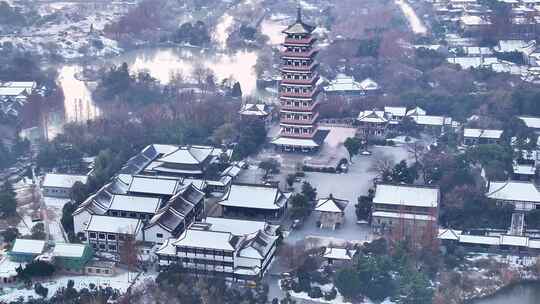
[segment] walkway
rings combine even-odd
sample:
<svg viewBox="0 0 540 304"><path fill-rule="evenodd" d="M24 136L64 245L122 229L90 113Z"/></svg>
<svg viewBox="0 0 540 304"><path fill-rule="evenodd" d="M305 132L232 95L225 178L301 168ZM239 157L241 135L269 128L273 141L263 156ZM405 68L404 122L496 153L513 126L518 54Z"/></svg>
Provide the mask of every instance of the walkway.
<svg viewBox="0 0 540 304"><path fill-rule="evenodd" d="M409 23L410 27L414 34L425 35L428 33L427 27L423 24L422 20L419 18L414 10L406 0L395 0L395 3L400 7L402 11Z"/></svg>

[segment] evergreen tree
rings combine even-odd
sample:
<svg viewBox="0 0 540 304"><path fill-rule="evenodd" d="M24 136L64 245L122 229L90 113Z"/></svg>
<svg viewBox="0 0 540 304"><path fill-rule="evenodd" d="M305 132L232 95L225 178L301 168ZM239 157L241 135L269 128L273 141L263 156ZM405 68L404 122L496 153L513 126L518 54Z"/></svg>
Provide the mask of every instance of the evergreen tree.
<svg viewBox="0 0 540 304"><path fill-rule="evenodd" d="M7 217L15 215L17 207L16 194L11 183L7 180L2 187L0 191L0 212L2 217Z"/></svg>

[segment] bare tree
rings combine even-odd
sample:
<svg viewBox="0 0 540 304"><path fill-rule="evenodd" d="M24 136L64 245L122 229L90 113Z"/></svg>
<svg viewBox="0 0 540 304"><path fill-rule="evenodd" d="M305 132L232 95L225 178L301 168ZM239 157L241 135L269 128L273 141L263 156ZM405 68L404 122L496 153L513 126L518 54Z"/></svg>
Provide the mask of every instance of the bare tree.
<svg viewBox="0 0 540 304"><path fill-rule="evenodd" d="M392 168L394 167L395 163L393 159L389 156L385 154L380 154L376 155L375 155L373 163L369 169L370 172L374 172L377 174L377 178L378 178L384 181L387 177L391 175Z"/></svg>
<svg viewBox="0 0 540 304"><path fill-rule="evenodd" d="M140 261L141 260L139 255L140 251L140 244L136 240L129 236L125 236L125 239L122 244L119 245L120 262L127 266L128 274L128 281L135 278L130 278L130 273L136 271L136 268Z"/></svg>
<svg viewBox="0 0 540 304"><path fill-rule="evenodd" d="M407 152L411 154L414 158L416 164L420 164L420 160L425 152L425 147L422 142L418 141L414 141L406 144L406 148Z"/></svg>

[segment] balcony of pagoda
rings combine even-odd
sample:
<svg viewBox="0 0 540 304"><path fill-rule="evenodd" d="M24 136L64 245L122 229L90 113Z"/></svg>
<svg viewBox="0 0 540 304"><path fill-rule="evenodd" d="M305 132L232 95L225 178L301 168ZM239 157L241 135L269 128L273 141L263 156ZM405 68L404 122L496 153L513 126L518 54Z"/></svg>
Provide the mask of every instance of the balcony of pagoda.
<svg viewBox="0 0 540 304"><path fill-rule="evenodd" d="M287 105L282 103L281 108L281 110L294 111L305 112L309 112L315 110L315 108L321 103L317 101L308 106L304 106L300 105L296 106L297 105Z"/></svg>
<svg viewBox="0 0 540 304"><path fill-rule="evenodd" d="M287 132L282 130L280 133L280 136L296 138L309 139L313 138L315 136L315 132L307 133L301 133Z"/></svg>
<svg viewBox="0 0 540 304"><path fill-rule="evenodd" d="M318 81L320 76L316 75L312 77L307 79L289 79L282 77L281 82L281 83L286 84L291 84L308 85L312 85Z"/></svg>
<svg viewBox="0 0 540 304"><path fill-rule="evenodd" d="M318 63L317 62L313 62L309 65L282 65L280 69L283 72L294 72L298 71L303 72L308 72L314 70L318 65Z"/></svg>
<svg viewBox="0 0 540 304"><path fill-rule="evenodd" d="M288 50L280 52L281 59L282 58L301 58L305 59L306 58L310 58L319 51L316 49L311 49L311 50L299 52L292 51L288 51Z"/></svg>
<svg viewBox="0 0 540 304"><path fill-rule="evenodd" d="M292 124L307 125L311 125L315 123L319 116L319 114L317 113L310 119L292 118L288 118L284 116L283 115L280 119L280 123L285 124Z"/></svg>
<svg viewBox="0 0 540 304"><path fill-rule="evenodd" d="M286 37L283 44L284 45L292 44L293 45L310 45L316 42L317 39L315 37L311 36L312 37L306 37L299 39Z"/></svg>
<svg viewBox="0 0 540 304"><path fill-rule="evenodd" d="M317 89L307 93L295 92L289 92L281 91L280 93L280 97L291 98L302 98L306 99L313 98L319 93L319 90Z"/></svg>

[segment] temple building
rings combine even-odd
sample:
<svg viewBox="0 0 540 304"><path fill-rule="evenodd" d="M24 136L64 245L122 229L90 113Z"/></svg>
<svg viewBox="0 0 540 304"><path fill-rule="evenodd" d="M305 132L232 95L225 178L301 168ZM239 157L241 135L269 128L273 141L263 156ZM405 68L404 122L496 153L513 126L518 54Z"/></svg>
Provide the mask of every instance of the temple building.
<svg viewBox="0 0 540 304"><path fill-rule="evenodd" d="M281 106L280 115L280 134L272 142L277 148L286 151L298 151L307 152L319 149L328 133L328 130L319 130L317 126L317 120L319 116L318 107L320 100L319 95L320 91L318 86L319 76L317 70L318 64L315 59L318 51L314 46L316 39L312 35L315 27L307 24L302 21L301 11L299 7L296 22L283 31L286 36L281 54L281 79L279 94Z"/></svg>

